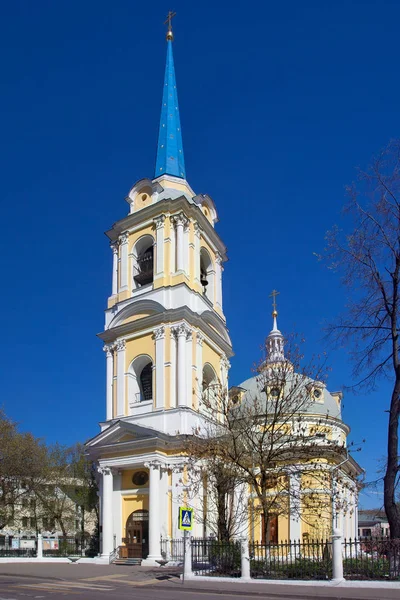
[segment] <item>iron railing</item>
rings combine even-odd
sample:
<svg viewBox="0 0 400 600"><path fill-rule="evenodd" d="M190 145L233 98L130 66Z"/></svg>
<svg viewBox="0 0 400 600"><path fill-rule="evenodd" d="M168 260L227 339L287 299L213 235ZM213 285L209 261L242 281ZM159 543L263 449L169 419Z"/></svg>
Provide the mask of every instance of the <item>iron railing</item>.
<svg viewBox="0 0 400 600"><path fill-rule="evenodd" d="M344 577L347 579L362 580L400 580L400 539L380 538L369 538L365 538L344 540L343 545L343 565Z"/></svg>
<svg viewBox="0 0 400 600"><path fill-rule="evenodd" d="M161 554L165 560L177 562L183 562L184 558L184 538L173 539L165 538L161 538Z"/></svg>
<svg viewBox="0 0 400 600"><path fill-rule="evenodd" d="M224 542L213 539L198 539L192 538L192 569L195 575L219 576L232 577L241 577L241 549L240 542L236 541L230 542Z"/></svg>
<svg viewBox="0 0 400 600"><path fill-rule="evenodd" d="M308 540L304 542L296 541L285 541L278 544L268 543L270 544L249 543L251 577L263 579L291 579L314 580L326 580L332 578L332 543L327 540Z"/></svg>
<svg viewBox="0 0 400 600"><path fill-rule="evenodd" d="M20 548L4 547L0 547L0 557L21 558L31 558L36 556L36 548Z"/></svg>
<svg viewBox="0 0 400 600"><path fill-rule="evenodd" d="M57 557L80 556L85 556L86 545L85 541L78 537L63 537L57 539L57 546L52 548L46 548L46 542L44 539L43 557Z"/></svg>

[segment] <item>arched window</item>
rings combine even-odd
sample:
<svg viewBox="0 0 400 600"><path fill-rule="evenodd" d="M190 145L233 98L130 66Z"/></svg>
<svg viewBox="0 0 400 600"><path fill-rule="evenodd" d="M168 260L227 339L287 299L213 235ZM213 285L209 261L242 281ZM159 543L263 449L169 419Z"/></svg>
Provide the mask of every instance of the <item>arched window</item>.
<svg viewBox="0 0 400 600"><path fill-rule="evenodd" d="M212 366L208 363L206 363L203 368L202 379L202 396L205 406L211 409L215 400L217 400L220 393L220 386L218 378Z"/></svg>
<svg viewBox="0 0 400 600"><path fill-rule="evenodd" d="M142 402L147 401L151 401L153 398L153 362L150 356L146 355L140 355L134 359L128 370L128 392L129 404L131 411L134 411L135 407Z"/></svg>
<svg viewBox="0 0 400 600"><path fill-rule="evenodd" d="M141 395L143 400L150 400L153 398L152 381L152 364L148 363L142 370L140 374L140 387Z"/></svg>
<svg viewBox="0 0 400 600"><path fill-rule="evenodd" d="M135 289L149 284L153 282L154 274L154 239L149 235L145 235L137 241L133 249L133 284Z"/></svg>
<svg viewBox="0 0 400 600"><path fill-rule="evenodd" d="M201 248L200 253L200 282L203 287L203 294L212 302L214 302L215 272L214 267L209 253L205 248Z"/></svg>

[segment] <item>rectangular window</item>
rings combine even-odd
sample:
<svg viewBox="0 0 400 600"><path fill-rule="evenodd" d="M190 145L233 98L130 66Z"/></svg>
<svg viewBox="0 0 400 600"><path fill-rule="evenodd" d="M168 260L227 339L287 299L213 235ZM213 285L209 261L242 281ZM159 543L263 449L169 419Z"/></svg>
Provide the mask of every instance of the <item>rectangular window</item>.
<svg viewBox="0 0 400 600"><path fill-rule="evenodd" d="M28 506L28 499L26 498L22 498L22 506L23 508L27 508Z"/></svg>
<svg viewBox="0 0 400 600"><path fill-rule="evenodd" d="M34 517L30 517L30 526L32 529L36 528L36 518Z"/></svg>
<svg viewBox="0 0 400 600"><path fill-rule="evenodd" d="M24 528L28 526L28 519L27 517L23 517L22 520L22 527L24 527Z"/></svg>
<svg viewBox="0 0 400 600"><path fill-rule="evenodd" d="M33 498L31 499L30 500L30 507L31 509L35 509L35 499Z"/></svg>

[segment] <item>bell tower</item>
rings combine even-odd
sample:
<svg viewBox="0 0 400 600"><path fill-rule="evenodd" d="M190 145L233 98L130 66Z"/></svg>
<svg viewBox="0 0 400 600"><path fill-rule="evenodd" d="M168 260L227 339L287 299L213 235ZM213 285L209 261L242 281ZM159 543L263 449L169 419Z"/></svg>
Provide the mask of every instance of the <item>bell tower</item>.
<svg viewBox="0 0 400 600"><path fill-rule="evenodd" d="M117 421L132 423L167 434L191 433L201 417L201 398L206 388L212 385L226 386L232 348L223 311L222 294L223 263L227 260L225 246L214 229L218 218L214 202L208 195L195 193L187 182L173 55L173 34L170 19L167 36L167 53L154 179L140 179L132 188L126 198L130 213L107 232L113 256L112 287L105 315L105 330L98 336L103 340L106 359L106 420L101 424L103 432Z"/></svg>

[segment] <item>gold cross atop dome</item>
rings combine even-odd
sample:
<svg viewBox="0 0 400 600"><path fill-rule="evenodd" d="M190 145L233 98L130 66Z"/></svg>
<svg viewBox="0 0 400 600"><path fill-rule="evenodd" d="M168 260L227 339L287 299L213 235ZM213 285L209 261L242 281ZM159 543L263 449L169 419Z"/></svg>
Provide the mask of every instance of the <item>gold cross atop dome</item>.
<svg viewBox="0 0 400 600"><path fill-rule="evenodd" d="M273 310L272 315L273 317L277 317L278 314L277 309L276 297L281 293L274 289L269 296L270 297L272 297Z"/></svg>
<svg viewBox="0 0 400 600"><path fill-rule="evenodd" d="M167 18L164 23L164 24L168 24L168 30L166 36L167 41L173 41L174 37L173 38L172 23L172 19L176 16L176 12L172 11L169 11L167 17Z"/></svg>

